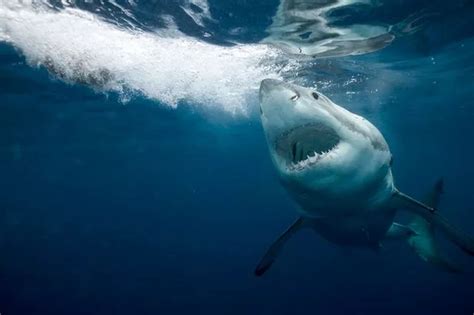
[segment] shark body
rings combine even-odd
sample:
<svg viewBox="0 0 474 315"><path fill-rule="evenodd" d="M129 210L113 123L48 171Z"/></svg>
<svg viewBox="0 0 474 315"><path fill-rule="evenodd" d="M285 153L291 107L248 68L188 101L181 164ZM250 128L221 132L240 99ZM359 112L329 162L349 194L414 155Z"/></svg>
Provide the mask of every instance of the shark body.
<svg viewBox="0 0 474 315"><path fill-rule="evenodd" d="M402 239L407 241L420 257L450 271L459 271L456 267L440 255L434 240L434 228L439 229L455 244L470 255L474 255L474 240L460 230L452 226L436 209L443 189L441 180L437 183L427 198L421 202L402 193L396 188L391 168L393 159L388 144L378 129L366 119L339 106L318 91L272 79L262 80L260 91L260 106L261 120L272 160L285 188L299 205L300 216L271 246L258 265L255 273L260 276L271 266L285 244L301 228L311 228L327 240L337 244L378 249L382 240ZM398 209L408 210L415 215L413 221L406 226L393 221Z"/></svg>

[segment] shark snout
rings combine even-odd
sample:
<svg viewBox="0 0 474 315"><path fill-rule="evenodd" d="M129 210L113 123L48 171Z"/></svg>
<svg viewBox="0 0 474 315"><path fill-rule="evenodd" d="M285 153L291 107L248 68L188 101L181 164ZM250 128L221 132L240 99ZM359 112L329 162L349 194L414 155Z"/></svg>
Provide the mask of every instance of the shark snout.
<svg viewBox="0 0 474 315"><path fill-rule="evenodd" d="M260 90L260 94L269 92L270 91L276 87L280 86L280 85L284 84L284 82L279 80L273 79L265 79L261 81Z"/></svg>
<svg viewBox="0 0 474 315"><path fill-rule="evenodd" d="M275 79L265 79L261 81L260 88L260 94L261 98L262 96L271 92L275 90L284 88L288 88L288 84L283 81Z"/></svg>
<svg viewBox="0 0 474 315"><path fill-rule="evenodd" d="M267 97L274 91L280 89L284 86L285 86L285 82L279 80L273 79L265 79L261 81L259 93L259 98L261 106L261 111L262 109L262 104Z"/></svg>

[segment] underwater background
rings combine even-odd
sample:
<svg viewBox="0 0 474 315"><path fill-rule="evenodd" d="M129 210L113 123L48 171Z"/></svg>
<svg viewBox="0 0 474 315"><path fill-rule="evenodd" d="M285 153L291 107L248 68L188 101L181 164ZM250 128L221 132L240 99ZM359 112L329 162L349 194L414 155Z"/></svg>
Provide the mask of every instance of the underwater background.
<svg viewBox="0 0 474 315"><path fill-rule="evenodd" d="M339 247L306 230L293 238L270 271L263 278L254 277L253 270L269 244L297 217L297 207L281 186L269 156L258 113L258 85L266 77L282 79L318 89L344 107L371 120L386 137L394 157L394 176L399 189L421 197L440 176L444 178L445 188L440 211L454 223L474 235L473 153L474 1L464 0L441 1L415 0L281 0L220 0L0 1L0 311L1 315L34 314L470 314L474 312L474 263L440 238L445 253L464 267L464 274L449 274L421 261L404 242L385 243L381 252Z"/></svg>

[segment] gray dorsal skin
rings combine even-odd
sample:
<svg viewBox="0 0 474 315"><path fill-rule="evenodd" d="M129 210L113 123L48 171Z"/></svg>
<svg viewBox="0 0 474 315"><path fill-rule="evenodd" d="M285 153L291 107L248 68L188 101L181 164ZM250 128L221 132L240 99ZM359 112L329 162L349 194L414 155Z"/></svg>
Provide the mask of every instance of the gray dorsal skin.
<svg viewBox="0 0 474 315"><path fill-rule="evenodd" d="M395 187L391 167L392 155L384 138L377 128L365 119L335 104L323 94L314 90L272 79L262 80L260 91L260 104L261 120L271 157L283 185L291 196L298 203L301 217L276 240L262 259L256 270L256 275L262 275L273 263L286 242L299 230L304 227L310 227L328 241L341 245L378 249L381 241L387 238L407 239L403 234L408 234L409 243L421 257L440 266L445 264L445 260L441 260L433 238L434 229L438 230L456 245L470 255L474 255L474 240L465 233L451 225L436 209L441 189L435 190L431 197L423 203L401 192ZM408 227L393 223L393 220L398 209L404 209L418 216Z"/></svg>

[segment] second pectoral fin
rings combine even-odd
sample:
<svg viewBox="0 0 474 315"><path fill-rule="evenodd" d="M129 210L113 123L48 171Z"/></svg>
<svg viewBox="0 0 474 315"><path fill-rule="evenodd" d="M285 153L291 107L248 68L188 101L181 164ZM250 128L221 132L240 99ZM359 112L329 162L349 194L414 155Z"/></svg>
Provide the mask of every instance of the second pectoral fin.
<svg viewBox="0 0 474 315"><path fill-rule="evenodd" d="M285 232L284 232L273 242L259 262L255 270L255 276L262 276L272 265L280 253L286 242L297 232L305 226L305 219L300 216L293 224L289 226Z"/></svg>

